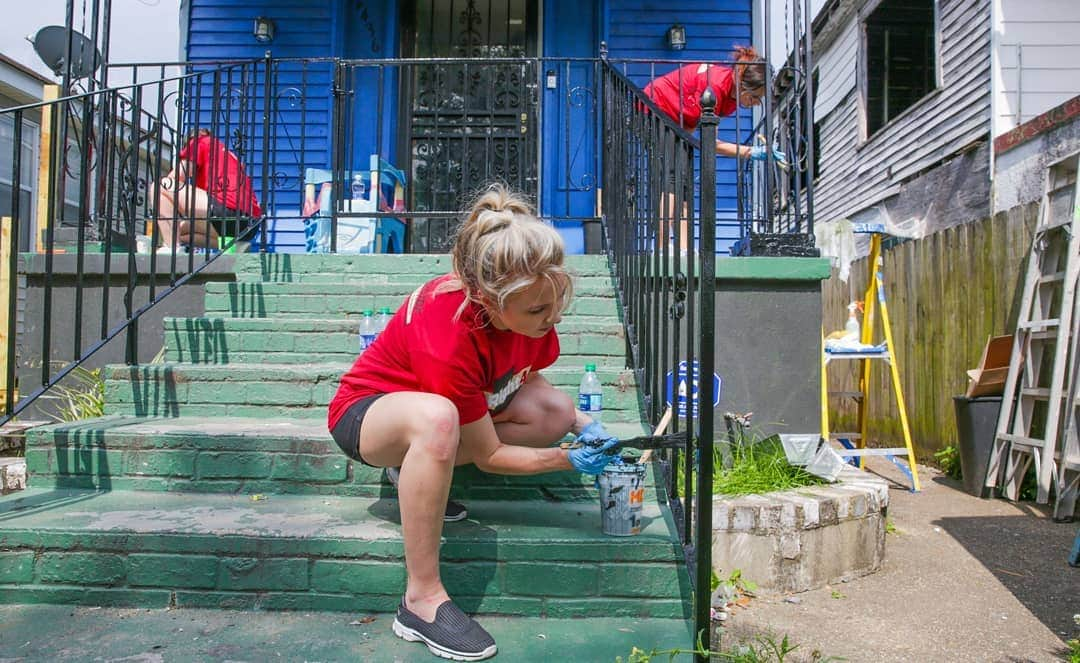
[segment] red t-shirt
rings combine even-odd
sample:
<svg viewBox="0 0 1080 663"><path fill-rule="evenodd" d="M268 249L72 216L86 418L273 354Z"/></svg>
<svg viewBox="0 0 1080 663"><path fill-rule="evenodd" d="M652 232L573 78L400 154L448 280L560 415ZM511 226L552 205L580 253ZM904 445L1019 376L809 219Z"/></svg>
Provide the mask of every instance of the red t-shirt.
<svg viewBox="0 0 1080 663"><path fill-rule="evenodd" d="M693 131L697 126L701 117L700 98L709 84L717 98L716 114L721 117L733 114L736 109L736 101L732 97L734 82L733 72L730 68L711 64L705 72L699 73L700 62L683 66L653 80L644 89L644 93L658 105L661 110L688 131Z"/></svg>
<svg viewBox="0 0 1080 663"><path fill-rule="evenodd" d="M446 275L429 281L405 301L373 344L366 349L342 378L337 392L329 405L328 426L332 430L346 410L357 401L376 394L410 391L443 395L456 405L461 425L476 421L487 413L496 414L506 408L530 374L551 365L559 355L559 342L554 328L541 338L533 338L507 330L499 330L487 323L482 307L469 303L456 320L455 315L464 299L463 290L436 293L436 287L451 277Z"/></svg>
<svg viewBox="0 0 1080 663"><path fill-rule="evenodd" d="M204 190L227 209L237 211L252 218L261 218L262 211L253 192L252 184L239 161L218 139L209 135L200 135L189 141L179 154L180 158L195 163L196 186Z"/></svg>

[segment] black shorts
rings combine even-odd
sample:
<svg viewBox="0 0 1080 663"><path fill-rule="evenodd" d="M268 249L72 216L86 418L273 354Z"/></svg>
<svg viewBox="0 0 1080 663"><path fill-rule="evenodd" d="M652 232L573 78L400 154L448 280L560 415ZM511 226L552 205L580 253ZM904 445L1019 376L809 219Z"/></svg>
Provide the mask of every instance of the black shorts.
<svg viewBox="0 0 1080 663"><path fill-rule="evenodd" d="M376 467L362 458L358 450L359 436L363 420L367 411L373 403L386 394L377 394L362 399L350 405L331 431L332 437L346 455L355 460L369 466Z"/></svg>
<svg viewBox="0 0 1080 663"><path fill-rule="evenodd" d="M243 235L259 222L257 220L234 209L227 208L222 202L210 197L207 213L207 222L212 225L219 235L241 239Z"/></svg>

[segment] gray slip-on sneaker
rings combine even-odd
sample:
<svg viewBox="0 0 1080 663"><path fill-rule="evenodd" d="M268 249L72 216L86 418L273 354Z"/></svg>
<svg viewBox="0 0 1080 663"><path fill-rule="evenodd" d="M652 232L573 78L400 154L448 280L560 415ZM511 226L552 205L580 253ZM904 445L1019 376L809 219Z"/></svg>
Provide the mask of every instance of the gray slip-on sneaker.
<svg viewBox="0 0 1080 663"><path fill-rule="evenodd" d="M448 600L438 607L434 622L427 622L407 609L403 598L392 626L394 633L405 640L412 642L420 641L425 643L430 651L437 656L458 661L479 661L495 655L497 648L494 639L474 620L461 611L452 601Z"/></svg>
<svg viewBox="0 0 1080 663"><path fill-rule="evenodd" d="M462 520L466 518L468 514L466 507L462 504L453 500L448 500L445 510L444 517L444 522L454 522ZM398 483L400 468L396 467L386 467L387 480L397 489Z"/></svg>

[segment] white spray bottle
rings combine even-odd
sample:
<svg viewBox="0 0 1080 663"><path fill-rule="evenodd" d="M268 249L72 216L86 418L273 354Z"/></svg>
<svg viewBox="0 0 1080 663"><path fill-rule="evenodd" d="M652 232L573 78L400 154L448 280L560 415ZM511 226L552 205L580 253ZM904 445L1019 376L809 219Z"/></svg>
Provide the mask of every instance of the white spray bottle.
<svg viewBox="0 0 1080 663"><path fill-rule="evenodd" d="M858 307L858 303L853 301L848 305L849 315L848 319L845 325L845 331L844 340L861 341L861 333L860 324L856 316Z"/></svg>

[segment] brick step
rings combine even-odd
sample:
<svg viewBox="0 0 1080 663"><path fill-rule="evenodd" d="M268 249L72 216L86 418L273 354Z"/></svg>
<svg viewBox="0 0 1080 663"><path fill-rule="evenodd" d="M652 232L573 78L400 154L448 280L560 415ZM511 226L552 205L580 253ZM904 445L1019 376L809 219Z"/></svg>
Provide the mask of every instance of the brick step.
<svg viewBox="0 0 1080 663"><path fill-rule="evenodd" d="M353 362L358 351L358 323L357 319L257 318L220 318L165 318L164 323L166 352L164 359L170 362L223 363L270 362L274 363ZM622 325L617 320L568 318L558 326L562 358L581 365L590 361L600 364L621 366L625 364L625 335Z"/></svg>
<svg viewBox="0 0 1080 663"><path fill-rule="evenodd" d="M340 278L356 274L365 275L410 274L430 277L448 273L451 269L451 257L447 254L367 255L317 254L241 254L236 256L234 268L238 280L250 282L259 281L300 282L314 278L318 280L328 275ZM581 277L610 275L606 255L572 255L566 257L566 266L575 275Z"/></svg>
<svg viewBox="0 0 1080 663"><path fill-rule="evenodd" d="M208 317L222 316L252 318L305 317L359 317L363 310L388 307L396 311L414 288L397 284L344 285L309 283L286 283L210 282L206 284L205 311ZM605 316L618 319L617 301L610 286L602 286L585 292L577 291L567 311L567 316Z"/></svg>
<svg viewBox="0 0 1080 663"><path fill-rule="evenodd" d="M357 613L394 611L403 592L405 577L397 501L387 498L275 495L254 502L250 496L32 488L0 499L0 603L52 603L249 610L324 610ZM451 595L470 613L553 617L626 616L688 618L690 586L669 510L655 501L645 503L642 534L631 538L606 537L600 530L600 505L503 501L469 502L470 519L443 527L442 576Z"/></svg>
<svg viewBox="0 0 1080 663"><path fill-rule="evenodd" d="M302 273L289 280L276 281L250 280L243 274L236 274L236 281L244 283L283 283L325 286L347 286L355 290L365 291L371 287L373 293L396 293L409 294L417 287L446 272L426 273L412 273L340 272L329 272ZM594 292L601 288L612 289L614 284L612 277L607 273L598 275L585 275L573 274L574 291L584 293Z"/></svg>
<svg viewBox="0 0 1080 663"><path fill-rule="evenodd" d="M88 489L263 494L315 494L377 497L393 493L381 470L348 460L331 438L323 420L216 418L195 417L153 418L110 416L93 420L38 428L28 432L26 458L31 487L75 487ZM530 476L490 475L468 465L457 468L451 495L460 499L552 500L569 502L596 499L592 480L576 472L556 472ZM641 424L607 424L611 433L623 438L642 434Z"/></svg>
<svg viewBox="0 0 1080 663"><path fill-rule="evenodd" d="M367 615L362 624L354 620L362 614L261 613L257 611L100 608L21 604L0 605L0 622L22 639L16 646L20 661L51 661L72 660L73 638L93 642L94 651L107 652L111 661L170 661L176 659L210 661L240 660L253 661L359 661L365 663L401 663L405 661L438 661L423 644L406 642L392 633L392 614ZM572 660L610 662L628 655L634 647L659 650L690 649L693 645L693 620L649 618L641 619L623 616L564 619L487 615L480 621L497 642L500 657L494 661L521 663L544 663L567 659L567 652L572 652ZM86 594L109 596L110 590L87 589ZM163 655L159 652L183 652L182 656Z"/></svg>
<svg viewBox="0 0 1080 663"><path fill-rule="evenodd" d="M231 364L154 364L131 367L120 365L106 367L106 412L110 414L131 414L141 416L274 417L326 418L326 409L337 388L338 380L349 368L349 364L257 364L241 365ZM598 374L605 387L603 420L614 422L640 421L639 399L631 370L598 368ZM558 364L542 371L547 378L575 400L582 371L579 356L577 363L563 356Z"/></svg>

